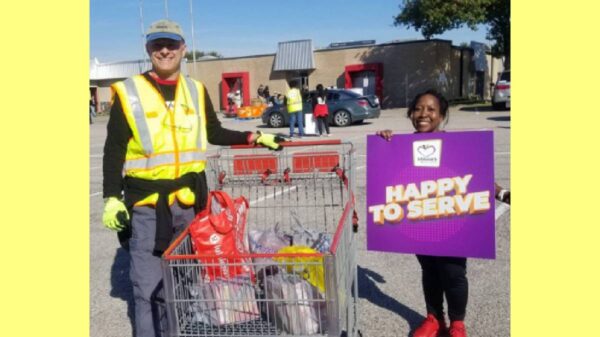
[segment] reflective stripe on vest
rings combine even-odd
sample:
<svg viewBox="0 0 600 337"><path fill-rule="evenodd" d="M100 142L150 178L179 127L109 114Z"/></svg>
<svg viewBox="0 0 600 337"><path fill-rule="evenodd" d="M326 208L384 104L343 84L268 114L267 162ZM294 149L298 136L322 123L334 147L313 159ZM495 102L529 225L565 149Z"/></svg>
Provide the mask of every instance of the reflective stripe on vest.
<svg viewBox="0 0 600 337"><path fill-rule="evenodd" d="M175 153L168 153L166 154L155 155L150 157L145 157L137 159L131 159L126 161L124 167L126 171L135 169L139 170L150 169L162 165L167 165L171 164L175 162ZM203 161L207 159L205 153L197 151L192 152L184 152L179 154L179 160L181 164L185 164L191 162Z"/></svg>
<svg viewBox="0 0 600 337"><path fill-rule="evenodd" d="M150 134L143 109L137 89L134 82L132 78L128 78L123 82L128 95L129 104L132 110L132 113L135 119L136 126L138 130L144 152L148 155L153 154L153 148Z"/></svg>
<svg viewBox="0 0 600 337"><path fill-rule="evenodd" d="M195 110L199 112L200 112L199 100L198 95L198 90L194 82L191 78L187 77L185 77L186 83L187 81L188 90L190 91ZM199 134L197 140L197 145L198 149L202 149L202 142L204 138L204 132L205 128L201 127L200 126ZM201 121L201 117L200 113L198 113L199 123L199 125L202 125Z"/></svg>
<svg viewBox="0 0 600 337"><path fill-rule="evenodd" d="M292 113L297 112L302 110L302 98L299 90L294 88L288 91L287 96L287 109L288 113Z"/></svg>

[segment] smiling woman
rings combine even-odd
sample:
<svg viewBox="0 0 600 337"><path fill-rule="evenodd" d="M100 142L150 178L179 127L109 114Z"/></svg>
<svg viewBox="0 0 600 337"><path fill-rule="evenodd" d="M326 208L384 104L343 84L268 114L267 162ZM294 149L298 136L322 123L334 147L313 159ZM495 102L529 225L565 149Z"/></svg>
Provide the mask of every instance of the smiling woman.
<svg viewBox="0 0 600 337"><path fill-rule="evenodd" d="M494 205L489 201L491 190L478 190L468 193L467 187L472 177L471 173L461 177L444 178L436 180L422 181L420 187L415 184L386 186L386 204L371 206L368 211L373 214L373 222L383 226L385 221L398 222L405 217L410 220L421 220L476 214L487 211ZM465 257L422 255L417 253L417 258L422 270L423 293L426 305L427 317L413 332L413 337L428 337L445 335L448 331L450 337L467 337L464 321L469 293ZM430 133L443 132L441 124L449 121L448 102L444 96L436 90L431 89L416 95L409 105L407 116L411 121L416 133ZM426 159L435 153L434 149L428 145L414 148ZM388 141L392 141L393 131L387 130L376 131L378 135ZM447 328L444 311L444 297L447 302L447 311L451 328ZM496 198L503 197L509 191L505 191L500 197L500 186L496 186ZM400 206L406 203L406 211ZM446 194L454 191L453 195Z"/></svg>

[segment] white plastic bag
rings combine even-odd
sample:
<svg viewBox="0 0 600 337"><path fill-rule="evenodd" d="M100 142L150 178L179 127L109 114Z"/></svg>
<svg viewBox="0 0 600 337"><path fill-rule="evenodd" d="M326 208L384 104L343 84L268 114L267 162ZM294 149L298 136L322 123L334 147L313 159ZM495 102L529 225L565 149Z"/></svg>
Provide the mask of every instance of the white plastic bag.
<svg viewBox="0 0 600 337"><path fill-rule="evenodd" d="M290 211L293 222L291 226L292 232L292 244L295 245L307 246L316 250L322 253L328 252L330 248L332 240L331 234L325 233L318 233L311 229L304 227L301 222L295 210Z"/></svg>
<svg viewBox="0 0 600 337"><path fill-rule="evenodd" d="M282 248L290 245L290 239L280 232L278 224L273 229L269 229L264 231L256 230L249 230L248 235L249 248L251 253L266 254L275 254ZM272 263L272 259L262 258L255 258L254 261L258 270L265 266Z"/></svg>
<svg viewBox="0 0 600 337"><path fill-rule="evenodd" d="M326 328L326 304L318 289L313 286L298 275L281 273L265 277L264 290L266 302L264 308L265 314L274 319L277 327L290 334L309 335L320 333L323 334Z"/></svg>
<svg viewBox="0 0 600 337"><path fill-rule="evenodd" d="M221 279L210 282L192 286L188 288L193 301L190 310L193 316L193 321L212 325L220 325L241 323L259 319L260 315L256 299L256 292L249 277L237 277L227 280Z"/></svg>

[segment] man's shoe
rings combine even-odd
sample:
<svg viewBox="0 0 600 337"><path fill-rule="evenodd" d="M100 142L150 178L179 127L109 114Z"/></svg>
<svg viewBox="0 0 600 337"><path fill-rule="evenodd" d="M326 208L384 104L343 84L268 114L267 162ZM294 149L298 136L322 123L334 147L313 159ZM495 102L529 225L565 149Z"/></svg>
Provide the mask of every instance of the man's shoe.
<svg viewBox="0 0 600 337"><path fill-rule="evenodd" d="M452 321L450 326L449 335L451 337L467 337L466 329L463 321Z"/></svg>
<svg viewBox="0 0 600 337"><path fill-rule="evenodd" d="M426 318L417 329L413 332L413 337L436 337L445 335L446 331L446 326L444 321L439 320L432 314L428 314Z"/></svg>

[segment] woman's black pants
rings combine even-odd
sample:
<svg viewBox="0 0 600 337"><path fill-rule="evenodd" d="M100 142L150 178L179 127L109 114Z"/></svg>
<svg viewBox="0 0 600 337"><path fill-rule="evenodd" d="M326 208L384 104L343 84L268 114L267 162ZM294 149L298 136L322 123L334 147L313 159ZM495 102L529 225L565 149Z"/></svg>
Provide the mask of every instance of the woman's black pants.
<svg viewBox="0 0 600 337"><path fill-rule="evenodd" d="M465 316L468 296L468 281L466 275L466 258L429 256L423 255L417 255L417 258L422 268L422 280L427 312L433 314L439 319L443 319L443 299L445 294L448 305L448 314L450 321L463 320Z"/></svg>

